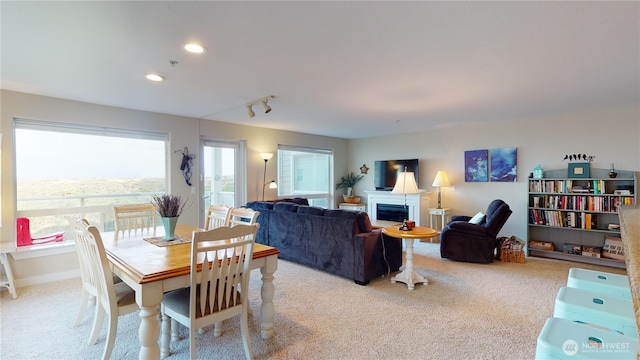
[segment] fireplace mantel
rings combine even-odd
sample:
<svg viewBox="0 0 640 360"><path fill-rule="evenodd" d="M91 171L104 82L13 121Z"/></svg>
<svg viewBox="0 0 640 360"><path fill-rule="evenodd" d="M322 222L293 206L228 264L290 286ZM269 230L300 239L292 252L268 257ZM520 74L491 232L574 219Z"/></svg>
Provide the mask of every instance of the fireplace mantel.
<svg viewBox="0 0 640 360"><path fill-rule="evenodd" d="M417 226L429 226L428 215L428 209L430 206L430 198L431 192L421 189L419 194L406 194L406 202L409 212L409 220L415 221ZM377 208L378 204L405 205L405 194L392 194L391 191L365 191L367 198L368 214L372 222L373 223L377 222Z"/></svg>

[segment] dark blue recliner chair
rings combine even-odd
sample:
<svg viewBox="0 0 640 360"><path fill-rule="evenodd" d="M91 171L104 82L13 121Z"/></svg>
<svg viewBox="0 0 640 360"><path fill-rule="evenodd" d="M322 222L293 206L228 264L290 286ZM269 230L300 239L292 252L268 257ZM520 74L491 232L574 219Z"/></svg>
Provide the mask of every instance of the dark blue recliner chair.
<svg viewBox="0 0 640 360"><path fill-rule="evenodd" d="M441 233L441 239L440 250L442 258L447 258L452 260L476 263L492 263L495 256L495 251L497 244L497 235L506 222L512 212L509 206L503 201L498 199L491 202L486 211L484 221L479 224L470 223L471 216L453 216L451 221L445 226Z"/></svg>

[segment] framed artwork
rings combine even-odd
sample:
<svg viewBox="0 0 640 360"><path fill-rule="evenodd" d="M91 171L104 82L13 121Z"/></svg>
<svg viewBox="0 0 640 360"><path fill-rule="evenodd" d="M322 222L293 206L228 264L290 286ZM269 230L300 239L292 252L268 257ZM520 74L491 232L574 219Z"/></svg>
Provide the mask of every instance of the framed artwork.
<svg viewBox="0 0 640 360"><path fill-rule="evenodd" d="M590 163L586 162L588 163L569 163L568 166L568 178L589 178L590 176Z"/></svg>
<svg viewBox="0 0 640 360"><path fill-rule="evenodd" d="M490 175L491 182L517 182L517 147L510 147L508 148L496 148L490 150L490 166L491 170Z"/></svg>
<svg viewBox="0 0 640 360"><path fill-rule="evenodd" d="M464 172L465 176L465 182L488 182L488 150L477 150L465 151L465 168Z"/></svg>

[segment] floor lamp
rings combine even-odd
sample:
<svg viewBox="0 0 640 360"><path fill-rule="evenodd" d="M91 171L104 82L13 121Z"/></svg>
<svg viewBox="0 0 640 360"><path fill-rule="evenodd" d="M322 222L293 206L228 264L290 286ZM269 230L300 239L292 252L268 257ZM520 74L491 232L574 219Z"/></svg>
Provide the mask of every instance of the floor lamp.
<svg viewBox="0 0 640 360"><path fill-rule="evenodd" d="M405 167L404 171L397 173L398 175L395 185L391 193L396 194L404 194L404 205L405 211L407 208L406 194L415 194L420 193L416 183L414 173L412 172L407 172L407 168ZM398 228L398 230L405 231L411 230L413 229L407 225L407 219L404 219L402 226Z"/></svg>
<svg viewBox="0 0 640 360"><path fill-rule="evenodd" d="M445 171L438 171L433 183L432 186L437 187L438 187L438 202L437 209L442 209L441 204L441 188L444 187L449 187L450 185L447 175Z"/></svg>
<svg viewBox="0 0 640 360"><path fill-rule="evenodd" d="M270 189L276 189L277 187L277 183L273 180L267 184L266 179L267 163L269 159L273 157L273 153L260 153L260 155L264 161L263 185L262 197L262 201L266 200L265 199L265 189L268 184Z"/></svg>

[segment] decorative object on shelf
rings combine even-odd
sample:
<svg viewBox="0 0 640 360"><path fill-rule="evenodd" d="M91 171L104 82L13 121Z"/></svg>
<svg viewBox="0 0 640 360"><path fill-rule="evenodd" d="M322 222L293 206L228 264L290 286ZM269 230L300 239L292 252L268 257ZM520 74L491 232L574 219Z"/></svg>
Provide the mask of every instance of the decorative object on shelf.
<svg viewBox="0 0 640 360"><path fill-rule="evenodd" d="M611 178L616 178L618 174L617 173L615 170L614 163L610 163L610 169L608 175Z"/></svg>
<svg viewBox="0 0 640 360"><path fill-rule="evenodd" d="M260 155L264 161L263 183L262 200L263 202L265 199L265 189L267 185L268 185L270 189L277 189L277 183L273 180L269 182L266 182L266 176L267 164L268 160L272 158L273 154L274 153L260 153Z"/></svg>
<svg viewBox="0 0 640 360"><path fill-rule="evenodd" d="M367 164L363 164L360 168L361 174L367 174L369 169L366 165Z"/></svg>
<svg viewBox="0 0 640 360"><path fill-rule="evenodd" d="M356 204L360 203L361 197L359 196L347 196L346 194L342 196L345 203Z"/></svg>
<svg viewBox="0 0 640 360"><path fill-rule="evenodd" d="M348 197L353 197L354 195L352 187L359 182L365 176L360 174L356 176L352 171L345 176L341 177L339 182L336 185L336 190L341 189L346 189Z"/></svg>
<svg viewBox="0 0 640 360"><path fill-rule="evenodd" d="M464 172L465 176L465 182L488 182L488 150L477 150L465 151L464 157L465 161L465 168Z"/></svg>
<svg viewBox="0 0 640 360"><path fill-rule="evenodd" d="M517 147L510 147L508 148L496 148L490 150L490 164L491 168L490 175L490 180L493 182L517 182Z"/></svg>
<svg viewBox="0 0 640 360"><path fill-rule="evenodd" d="M183 150L177 150L173 152L176 153L181 152L183 157L182 158L180 169L183 173L183 175L188 186L192 186L190 181L192 174L191 170L192 164L193 159L195 158L195 154L189 154L189 150L185 146Z"/></svg>
<svg viewBox="0 0 640 360"><path fill-rule="evenodd" d="M544 171L539 164L534 169L532 175L533 173L533 179L542 179L544 176Z"/></svg>
<svg viewBox="0 0 640 360"><path fill-rule="evenodd" d="M595 157L595 156L583 154L567 154L563 159L563 161L576 161L580 160L583 161L592 162Z"/></svg>
<svg viewBox="0 0 640 360"><path fill-rule="evenodd" d="M415 194L420 193L416 183L414 173L412 172L408 172L406 166L404 171L398 174L397 180L395 185L391 193L396 194L404 194L404 207L406 211L407 206L406 195L409 194ZM404 219L402 226L399 227L398 230L404 231L413 230L407 223L408 219Z"/></svg>
<svg viewBox="0 0 640 360"><path fill-rule="evenodd" d="M589 178L590 176L590 164L591 163L588 162L584 163L569 163L568 170L568 177L571 178Z"/></svg>
<svg viewBox="0 0 640 360"><path fill-rule="evenodd" d="M153 203L162 221L165 230L165 234L163 240L170 241L175 239L175 229L179 215L180 216L186 205L186 200L184 200L178 195L163 194L161 195L154 195L151 202Z"/></svg>
<svg viewBox="0 0 640 360"><path fill-rule="evenodd" d="M443 187L447 187L451 186L446 173L445 171L438 171L433 183L432 186L437 187L438 187L438 202L437 209L442 209L441 204L441 188Z"/></svg>

